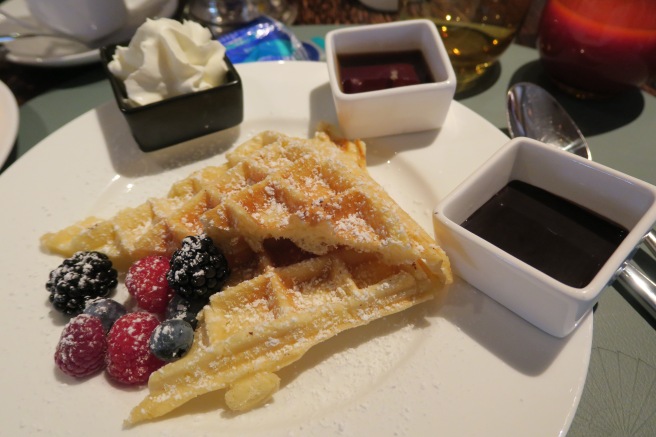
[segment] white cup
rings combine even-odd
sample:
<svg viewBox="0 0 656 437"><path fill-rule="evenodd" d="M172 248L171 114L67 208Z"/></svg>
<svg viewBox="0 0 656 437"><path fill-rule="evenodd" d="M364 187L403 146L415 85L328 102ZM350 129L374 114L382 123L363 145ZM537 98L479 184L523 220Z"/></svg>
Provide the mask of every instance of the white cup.
<svg viewBox="0 0 656 437"><path fill-rule="evenodd" d="M53 31L73 36L84 42L91 43L120 30L128 21L129 13L125 0L25 0L31 14L39 23ZM163 4L164 0L141 0L139 7L140 11L154 4Z"/></svg>

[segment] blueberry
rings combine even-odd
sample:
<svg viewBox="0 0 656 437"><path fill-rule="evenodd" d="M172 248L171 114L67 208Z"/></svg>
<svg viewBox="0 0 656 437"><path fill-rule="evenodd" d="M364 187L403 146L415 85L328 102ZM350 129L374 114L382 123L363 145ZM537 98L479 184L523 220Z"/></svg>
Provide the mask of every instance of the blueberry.
<svg viewBox="0 0 656 437"><path fill-rule="evenodd" d="M169 302L165 314L165 319L181 319L186 321L195 329L197 325L197 315L202 308L207 304L208 300L206 299L198 299L190 300L180 296L176 293Z"/></svg>
<svg viewBox="0 0 656 437"><path fill-rule="evenodd" d="M150 338L149 345L151 353L161 360L166 361L174 361L182 357L188 352L192 345L194 338L194 330L188 322L180 319L170 319L164 321L158 325L152 333Z"/></svg>
<svg viewBox="0 0 656 437"><path fill-rule="evenodd" d="M88 302L85 307L83 313L99 318L101 321L106 333L108 332L116 320L127 313L126 309L123 305L112 299L106 298L98 298Z"/></svg>

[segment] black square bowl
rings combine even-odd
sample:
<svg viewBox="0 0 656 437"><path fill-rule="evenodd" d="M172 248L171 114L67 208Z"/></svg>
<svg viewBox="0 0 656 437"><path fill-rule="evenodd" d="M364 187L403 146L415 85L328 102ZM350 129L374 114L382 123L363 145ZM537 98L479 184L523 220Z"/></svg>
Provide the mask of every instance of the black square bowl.
<svg viewBox="0 0 656 437"><path fill-rule="evenodd" d="M117 46L103 47L100 51L103 66L108 77L119 108L123 114L140 149L146 152L157 150L235 126L243 121L243 91L241 78L228 58L224 58L228 66L227 81L223 84L213 88L170 98L142 106L133 106L129 104L125 87L123 81L115 77L107 67L112 58Z"/></svg>

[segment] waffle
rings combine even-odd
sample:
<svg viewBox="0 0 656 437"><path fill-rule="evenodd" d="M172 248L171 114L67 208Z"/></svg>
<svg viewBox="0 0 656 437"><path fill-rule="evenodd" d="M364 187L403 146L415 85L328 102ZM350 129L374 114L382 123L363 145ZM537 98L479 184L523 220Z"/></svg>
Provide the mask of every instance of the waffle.
<svg viewBox="0 0 656 437"><path fill-rule="evenodd" d="M230 259L238 259L242 264L265 251L268 243L286 241L291 243L291 247L301 252L322 255L343 247L362 253L374 253L389 264L412 264L419 258L431 272L441 272L444 256L435 243L389 196L369 175L359 161L351 159L329 141L310 143L303 141L281 141L277 139L254 154L247 147L239 148L228 159L232 167L229 173L235 177L238 188L223 196L217 206L204 213L200 219L204 230ZM273 254L280 251L268 250Z"/></svg>
<svg viewBox="0 0 656 437"><path fill-rule="evenodd" d="M120 269L146 254L171 254L186 235L207 233L226 255L232 271L229 286L213 296L200 315L193 348L184 358L163 367L149 377L149 394L131 413L127 422L133 424L162 416L201 394L224 389L227 408L245 411L265 402L279 388L279 379L275 372L302 357L309 348L345 330L368 323L434 297L452 281L448 258L432 238L402 210L366 171L364 143L331 139L328 133L320 132L312 140L293 138L267 130L228 153L224 165L204 169L175 184L165 198L149 200L138 207L125 209L107 221L92 217L41 239L46 249L68 256L78 250L99 250L108 254Z"/></svg>
<svg viewBox="0 0 656 437"><path fill-rule="evenodd" d="M285 267L268 267L262 274L214 295L209 305L202 310L193 348L183 359L169 364L152 374L148 383L150 394L129 414L128 423L132 424L161 416L199 395L226 388L225 401L229 409L244 411L261 404L277 390L279 381L275 372L297 360L311 347L347 329L359 326L432 298L444 284L421 269L411 266L390 266L372 257L337 250L329 254L307 259Z"/></svg>
<svg viewBox="0 0 656 437"><path fill-rule="evenodd" d="M47 252L69 257L78 251L100 251L109 256L116 268L125 271L135 261L148 255L170 256L179 246L184 237L203 233L201 215L218 204L224 196L265 178L268 174L277 170L265 161L272 158L272 149L281 150L290 142L301 141L273 132L267 131L255 136L227 155L227 163L219 166L208 166L175 183L166 197L149 199L141 205L123 209L110 219L90 217L59 231L41 236L41 247ZM307 146L325 145L363 169L366 165L364 147L362 143L335 139L326 126L312 140L304 140ZM241 246L236 242L226 242L222 246L228 254L239 255ZM235 263L242 261L234 258Z"/></svg>

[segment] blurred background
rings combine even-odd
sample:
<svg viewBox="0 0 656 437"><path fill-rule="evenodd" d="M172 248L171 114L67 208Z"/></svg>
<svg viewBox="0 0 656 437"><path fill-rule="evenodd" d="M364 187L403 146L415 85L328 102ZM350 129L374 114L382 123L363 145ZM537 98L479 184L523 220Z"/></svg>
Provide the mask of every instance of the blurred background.
<svg viewBox="0 0 656 437"><path fill-rule="evenodd" d="M294 24L298 25L305 24L354 24L387 22L396 20L399 12L390 12L378 10L368 6L378 4L385 5L394 3L388 0L384 1L369 0L363 3L357 0L330 0L326 1L312 0L298 0L298 14ZM532 0L530 8L523 25L516 39L517 43L528 46L534 47L539 19L546 0ZM517 0L504 0L504 2L511 4Z"/></svg>
<svg viewBox="0 0 656 437"><path fill-rule="evenodd" d="M387 7L398 4L392 0L367 0L362 2L357 0L292 0L297 9L292 26L313 25L358 24L390 22L397 20L399 16L398 11L382 10L377 6ZM3 54L0 49L0 79L12 89L20 105L32 98L58 85L77 77L87 77L102 74L100 66L96 64L64 68L44 68L12 64L1 58ZM539 19L546 0L531 0L531 6L522 26L516 37L516 43L535 48L536 35ZM182 14L187 5L187 0L180 0L178 15ZM509 3L526 0L502 0ZM0 0L1 5L6 0ZM272 5L277 2L273 0Z"/></svg>

